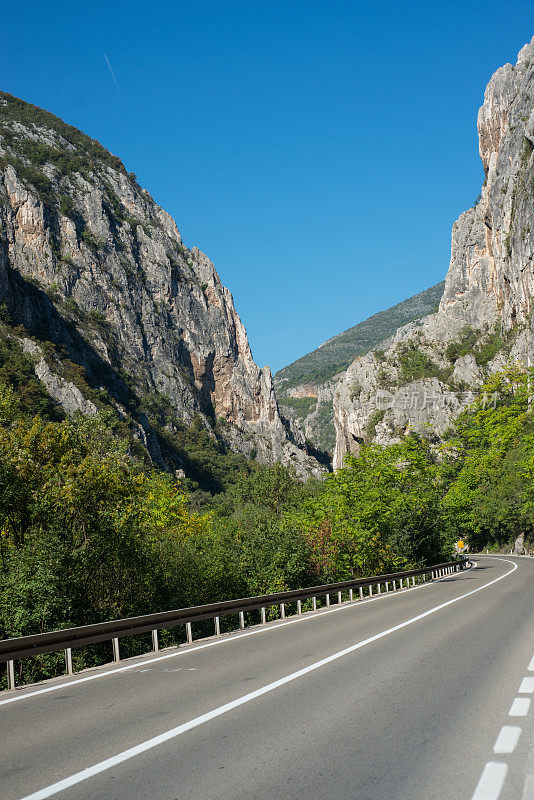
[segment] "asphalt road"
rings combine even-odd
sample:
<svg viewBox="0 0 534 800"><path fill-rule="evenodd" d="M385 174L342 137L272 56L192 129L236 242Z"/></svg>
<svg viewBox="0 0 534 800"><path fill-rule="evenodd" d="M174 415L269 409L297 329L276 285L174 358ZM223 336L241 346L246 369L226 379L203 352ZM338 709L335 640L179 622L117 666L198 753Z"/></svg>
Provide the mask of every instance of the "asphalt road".
<svg viewBox="0 0 534 800"><path fill-rule="evenodd" d="M59 797L64 800L314 800L337 798L360 800L488 800L534 799L534 707L534 636L534 560L506 557L477 559L477 568L432 584L264 626L83 673L73 679L64 678L0 695L0 799L13 800ZM516 698L514 709L520 716L508 715Z"/></svg>

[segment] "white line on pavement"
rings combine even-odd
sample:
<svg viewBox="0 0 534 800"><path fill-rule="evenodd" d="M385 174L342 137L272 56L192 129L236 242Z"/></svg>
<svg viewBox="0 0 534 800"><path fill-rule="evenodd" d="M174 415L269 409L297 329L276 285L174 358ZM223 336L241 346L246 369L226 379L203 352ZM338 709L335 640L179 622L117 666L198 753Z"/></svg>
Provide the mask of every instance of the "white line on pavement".
<svg viewBox="0 0 534 800"><path fill-rule="evenodd" d="M478 784L472 797L472 800L497 800L502 789L508 768L506 764L493 762L488 762L483 771Z"/></svg>
<svg viewBox="0 0 534 800"><path fill-rule="evenodd" d="M195 644L190 647L185 646L175 651L148 658L124 665L87 675L81 675L71 680L58 682L40 689L30 691L18 690L16 695L0 700L0 706L9 704L44 694L60 690L109 676L140 669L138 667L177 657L187 655L198 650L224 645L240 639L271 632L279 628L298 623L312 621L328 614L335 613L352 608L363 607L369 603L396 598L404 594L426 588L454 576L445 576L439 579L396 592L386 593L361 600L346 603L329 608L320 609L317 613L307 613L282 622L277 621L272 624L250 630L244 633L232 633L224 637ZM463 576L465 572L458 572L456 576Z"/></svg>
<svg viewBox="0 0 534 800"><path fill-rule="evenodd" d="M503 726L498 736L493 749L494 753L501 754L508 754L513 752L518 743L521 732L521 728L517 726Z"/></svg>
<svg viewBox="0 0 534 800"><path fill-rule="evenodd" d="M206 713L115 755L109 758L22 798L21 800L44 800L66 789L114 767L182 734L235 709L316 670L387 636L411 625L504 579L517 569L517 565L505 559L500 559L513 565L511 570L483 585L464 594L445 602L399 624L363 640L249 693L242 696ZM476 800L486 800L486 795L475 795ZM488 800L494 796L487 795Z"/></svg>
<svg viewBox="0 0 534 800"><path fill-rule="evenodd" d="M533 656L527 669L529 670L527 671L534 671L534 656Z"/></svg>
<svg viewBox="0 0 534 800"><path fill-rule="evenodd" d="M520 693L527 693L531 694L534 693L534 677L525 677L522 681L518 691Z"/></svg>
<svg viewBox="0 0 534 800"><path fill-rule="evenodd" d="M508 713L509 716L519 716L523 717L528 715L530 708L531 702L531 698L524 698L516 697L513 702L509 712Z"/></svg>

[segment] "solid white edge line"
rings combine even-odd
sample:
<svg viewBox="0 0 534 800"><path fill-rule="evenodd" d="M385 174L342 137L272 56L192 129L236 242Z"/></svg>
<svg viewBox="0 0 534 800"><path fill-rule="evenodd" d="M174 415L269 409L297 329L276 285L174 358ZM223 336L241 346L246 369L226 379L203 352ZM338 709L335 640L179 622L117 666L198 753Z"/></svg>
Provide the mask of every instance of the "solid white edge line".
<svg viewBox="0 0 534 800"><path fill-rule="evenodd" d="M488 762L485 766L471 800L497 800L502 790L508 769L507 765L503 763L492 762Z"/></svg>
<svg viewBox="0 0 534 800"><path fill-rule="evenodd" d="M494 753L499 754L509 754L513 752L518 743L522 729L517 726L503 726L498 736L493 749Z"/></svg>
<svg viewBox="0 0 534 800"><path fill-rule="evenodd" d="M534 693L534 677L525 677L522 681L520 686L518 690L519 693L526 693L530 694Z"/></svg>
<svg viewBox="0 0 534 800"><path fill-rule="evenodd" d="M88 779L176 737L276 689L339 659L412 624L423 619L504 579L517 569L517 565L505 559L500 559L512 564L512 569L484 585L432 608L412 618L372 636L260 688L154 737L94 765L22 798L20 800L43 800ZM476 796L476 800L485 800L485 795Z"/></svg>
<svg viewBox="0 0 534 800"><path fill-rule="evenodd" d="M508 713L509 716L518 717L524 717L528 715L530 708L531 703L531 699L522 697L516 697L513 702L511 707Z"/></svg>
<svg viewBox="0 0 534 800"><path fill-rule="evenodd" d="M241 633L230 632L223 637L195 644L190 647L182 646L177 650L152 657L137 656L135 662L87 675L81 675L71 680L63 681L58 677L59 682L49 686L31 691L15 690L17 694L0 700L0 706L18 702L22 700L56 691L98 679L130 671L146 665L181 656L210 647L220 646L247 637L271 632L285 626L317 619L327 614L334 613L351 608L363 607L368 603L396 598L406 593L426 588L450 578L464 575L463 571L395 592L384 593L361 600L350 601L330 608L325 607L317 612L307 612L282 622L278 621Z"/></svg>

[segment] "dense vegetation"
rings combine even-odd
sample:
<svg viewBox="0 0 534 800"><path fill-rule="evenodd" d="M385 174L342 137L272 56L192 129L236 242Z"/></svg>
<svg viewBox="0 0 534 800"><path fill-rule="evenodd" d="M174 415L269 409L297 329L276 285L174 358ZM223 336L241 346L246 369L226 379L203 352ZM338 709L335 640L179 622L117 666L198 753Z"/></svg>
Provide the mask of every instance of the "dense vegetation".
<svg viewBox="0 0 534 800"><path fill-rule="evenodd" d="M300 482L281 466L265 467L250 463L215 495L197 491L188 494L183 484L137 460L127 441L115 435L103 419L55 418L35 388L28 395L4 373L0 396L0 638L242 595L256 594L392 570L447 558L454 538L467 535L472 547L507 547L521 531L531 538L534 527L534 427L528 401L528 376L512 367L489 380L479 401L461 417L454 432L438 447L411 435L387 449L376 445L365 447L359 458L349 457L344 468L320 481ZM20 665L25 680L61 670L61 656L51 654ZM77 667L109 658L104 645L74 653ZM148 645L134 639L124 644L125 655ZM180 632L163 632L164 644L179 640Z"/></svg>

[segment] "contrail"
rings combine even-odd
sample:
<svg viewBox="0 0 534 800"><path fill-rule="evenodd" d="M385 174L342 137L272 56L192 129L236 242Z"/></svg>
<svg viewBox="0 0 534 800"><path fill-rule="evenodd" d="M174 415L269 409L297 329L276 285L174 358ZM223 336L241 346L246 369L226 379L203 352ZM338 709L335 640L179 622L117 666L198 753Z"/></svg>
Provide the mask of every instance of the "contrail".
<svg viewBox="0 0 534 800"><path fill-rule="evenodd" d="M126 109L128 109L122 92L114 72L108 57L106 53L104 53L105 60L108 68L116 87L119 94L122 102Z"/></svg>
<svg viewBox="0 0 534 800"><path fill-rule="evenodd" d="M396 262L392 265L390 266L394 267L399 266L412 260L417 257L420 253L418 251L417 253L402 259Z"/></svg>

